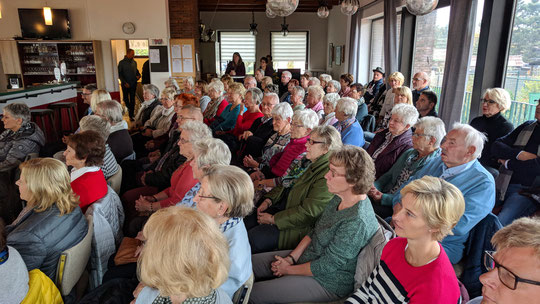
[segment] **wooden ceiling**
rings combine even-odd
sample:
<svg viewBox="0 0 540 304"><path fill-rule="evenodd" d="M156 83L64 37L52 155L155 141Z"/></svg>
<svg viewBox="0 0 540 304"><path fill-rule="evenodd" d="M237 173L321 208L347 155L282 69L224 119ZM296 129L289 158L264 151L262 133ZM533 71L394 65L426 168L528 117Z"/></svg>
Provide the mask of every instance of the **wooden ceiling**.
<svg viewBox="0 0 540 304"><path fill-rule="evenodd" d="M256 11L261 12L266 10L266 0L198 0L199 11ZM328 0L324 1L318 0L298 0L300 1L296 12L316 12L320 5L320 2L326 2L330 10L333 5L339 4L340 0Z"/></svg>

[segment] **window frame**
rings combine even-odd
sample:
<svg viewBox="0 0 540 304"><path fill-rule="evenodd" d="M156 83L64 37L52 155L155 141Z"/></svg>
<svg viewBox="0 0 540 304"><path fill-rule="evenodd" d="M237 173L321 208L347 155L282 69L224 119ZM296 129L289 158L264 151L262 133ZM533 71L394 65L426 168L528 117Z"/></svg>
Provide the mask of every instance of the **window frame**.
<svg viewBox="0 0 540 304"><path fill-rule="evenodd" d="M310 70L308 69L309 65L309 61L310 41L310 31L308 30L296 30L292 31L289 31L289 33L306 33L306 50L305 59L306 57L305 63L304 72ZM281 33L281 31L270 31L269 39L270 49L270 53L274 61L273 47L272 42L272 34L275 33Z"/></svg>
<svg viewBox="0 0 540 304"><path fill-rule="evenodd" d="M249 30L218 30L217 33L217 37L216 42L218 43L219 49L219 55L217 59L217 62L219 62L219 69L215 69L219 71L219 74L224 75L226 70L222 70L222 53L223 55L221 37L222 33L249 33ZM254 38L254 71L256 70L258 61L257 58L257 40L255 35ZM246 75L248 75L247 70L247 66L246 69Z"/></svg>

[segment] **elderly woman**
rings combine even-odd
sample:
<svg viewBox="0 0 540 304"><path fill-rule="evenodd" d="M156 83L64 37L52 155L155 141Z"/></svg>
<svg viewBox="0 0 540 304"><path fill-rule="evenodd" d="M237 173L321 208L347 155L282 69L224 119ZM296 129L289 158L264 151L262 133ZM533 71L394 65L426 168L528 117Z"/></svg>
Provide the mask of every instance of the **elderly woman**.
<svg viewBox="0 0 540 304"><path fill-rule="evenodd" d="M394 99L392 107L392 109L395 105L400 104L406 104L413 105L412 92L408 87L403 86L397 88L393 90L394 95ZM384 129L388 127L388 121L390 120L391 116L391 110L384 115L383 119L379 121L379 123L376 128L376 130L380 130Z"/></svg>
<svg viewBox="0 0 540 304"><path fill-rule="evenodd" d="M258 254L253 256L255 282L250 299L254 303L317 302L332 302L349 295L353 290L356 264L360 251L367 245L379 226L369 200L366 194L374 180L374 164L365 150L352 146L346 146L331 154L329 161L329 169L325 176L327 186L333 197L328 201L322 213L309 232L292 251L288 250Z"/></svg>
<svg viewBox="0 0 540 304"><path fill-rule="evenodd" d="M327 93L323 99L324 113L323 118L320 119L320 125L328 125L332 126L333 125L337 122L337 118L335 116L335 110L339 96L337 93Z"/></svg>
<svg viewBox="0 0 540 304"><path fill-rule="evenodd" d="M320 86L315 85L309 87L307 92L308 92L306 99L306 108L310 109L316 112L320 119L323 115L324 114L323 99L325 95L325 93L322 87Z"/></svg>
<svg viewBox="0 0 540 304"><path fill-rule="evenodd" d="M268 166L263 166L251 174L252 180L260 180L284 176L286 171L290 166L293 160L302 158L306 149L306 143L311 132L318 124L318 116L311 110L305 109L295 112L292 118L290 140L289 142L282 151L277 153L271 158Z"/></svg>
<svg viewBox="0 0 540 304"><path fill-rule="evenodd" d="M204 123L210 126L216 118L220 116L229 103L224 99L223 95L225 91L224 83L219 80L213 80L208 86L208 94L211 100L208 104L206 108L203 113L204 119Z"/></svg>
<svg viewBox="0 0 540 304"><path fill-rule="evenodd" d="M143 236L146 241L138 261L138 273L143 289L135 291L135 303L140 304L163 303L196 303L210 301L214 303L231 303L229 296L219 288L227 279L229 264L228 245L225 238L211 217L201 212L192 209L179 207L172 207L165 210L160 210L151 216L143 231ZM163 251L163 247L170 250Z"/></svg>
<svg viewBox="0 0 540 304"><path fill-rule="evenodd" d="M291 121L293 114L292 109L288 103L280 103L274 107L272 111L272 119L273 129L275 132L268 140L263 148L262 156L256 160L251 154L244 157L243 162L244 167L250 169L262 168L270 165L270 161L273 156L282 151L289 142L291 137Z"/></svg>
<svg viewBox="0 0 540 304"><path fill-rule="evenodd" d="M341 85L341 90L339 91L339 95L342 97L351 97L350 94L351 87L350 87L354 80L354 76L351 74L347 73L340 76L340 80L339 81Z"/></svg>
<svg viewBox="0 0 540 304"><path fill-rule="evenodd" d="M291 95L291 99L290 99L292 107L293 107L293 111L302 110L306 107L303 101L305 96L305 91L302 86L297 86L292 89Z"/></svg>
<svg viewBox="0 0 540 304"><path fill-rule="evenodd" d="M511 98L508 92L502 88L492 88L486 90L482 102L482 114L484 115L475 118L471 121L470 125L487 136L487 140L479 160L482 165L487 168L491 168L490 172L496 171L500 165L492 155L491 148L495 140L509 134L515 127L501 114L510 108L511 104Z"/></svg>
<svg viewBox="0 0 540 304"><path fill-rule="evenodd" d="M107 100L109 101L104 101L98 104L96 114L104 118L110 125L110 133L107 138L107 144L114 155L117 162L120 162L127 157L133 154L133 142L125 125L125 121L123 119L123 110L121 104L113 100Z"/></svg>
<svg viewBox="0 0 540 304"><path fill-rule="evenodd" d="M280 102L287 102L291 104L292 104L291 99L294 87L298 86L299 85L299 81L295 79L292 79L288 82L287 87L287 92L283 94L280 98Z"/></svg>
<svg viewBox="0 0 540 304"><path fill-rule="evenodd" d="M245 76L246 72L245 69L245 65L239 53L238 52L234 52L232 60L227 65L226 69L225 74L233 76Z"/></svg>
<svg viewBox="0 0 540 304"><path fill-rule="evenodd" d="M311 76L310 74L306 73L305 73L300 76L300 86L306 91L309 86L309 80Z"/></svg>
<svg viewBox="0 0 540 304"><path fill-rule="evenodd" d="M200 107L202 112L204 112L208 104L210 103L211 99L208 95L208 84L206 81L202 80L198 80L196 83L194 90L194 94L199 100Z"/></svg>
<svg viewBox="0 0 540 304"><path fill-rule="evenodd" d="M144 102L140 106L139 110L135 116L134 127L139 128L143 126L150 118L154 110L160 103L159 99L160 93L159 88L152 84L144 84L143 87L143 94Z"/></svg>
<svg viewBox="0 0 540 304"><path fill-rule="evenodd" d="M382 119L386 113L390 111L393 105L394 101L394 89L402 86L404 82L404 76L399 72L393 72L387 79L388 83L387 90L380 94L379 98L371 103L370 108L376 118Z"/></svg>
<svg viewBox="0 0 540 304"><path fill-rule="evenodd" d="M332 198L332 194L328 191L324 177L328 170L328 159L331 151L341 147L340 134L331 126L319 126L314 129L306 145L306 162L302 161L297 173L290 173L288 179L294 179L294 181L284 182L276 187L266 194L256 213L252 214L246 222L253 253L265 252L277 249L291 249L298 245L301 239L308 233L328 202Z"/></svg>
<svg viewBox="0 0 540 304"><path fill-rule="evenodd" d="M260 90L261 88L261 82L263 78L264 76L265 78L265 73L264 69L260 68L257 68L254 73L254 77L257 83L257 86Z"/></svg>
<svg viewBox="0 0 540 304"><path fill-rule="evenodd" d="M241 115L244 111L243 101L246 90L243 85L239 83L234 82L229 86L228 95L228 101L230 102L221 113L218 118L214 120L210 127L216 135L224 134L226 130L227 131L231 131L234 127L237 121L239 115Z"/></svg>
<svg viewBox="0 0 540 304"><path fill-rule="evenodd" d="M271 77L267 76L264 76L261 82L261 90L264 92L266 92L268 86L273 84L273 81Z"/></svg>
<svg viewBox="0 0 540 304"><path fill-rule="evenodd" d="M152 115L148 121L144 125L144 129L141 134L146 137L156 138L161 136L167 133L172 122L172 118L174 115L174 98L176 91L171 88L166 88L161 92L161 96L160 100L162 105L157 107L152 113Z"/></svg>
<svg viewBox="0 0 540 304"><path fill-rule="evenodd" d="M86 219L78 206L79 202L70 184L70 177L65 165L61 161L50 158L38 158L29 160L20 165L21 175L17 182L21 199L27 202L27 206L13 223L7 227L7 244L17 250L22 257L29 271L33 269L39 269L48 276L51 280L55 280L58 260L63 251L79 243L87 235L88 227Z"/></svg>
<svg viewBox="0 0 540 304"><path fill-rule="evenodd" d="M103 172L100 167L103 163L105 152L105 142L102 136L94 131L85 131L69 136L67 142L67 148L63 154L66 160L66 164L73 167L71 173L71 186L73 190L79 197L80 207L84 214L90 205L107 194L108 188Z"/></svg>
<svg viewBox="0 0 540 304"><path fill-rule="evenodd" d="M228 242L229 246L229 254L231 261L228 278L220 288L224 291L232 298L234 294L250 277L252 273L252 267L250 249L246 228L243 223L243 218L249 214L253 208L253 196L254 190L252 184L248 175L239 168L235 166L214 165L209 167L204 170L205 175L201 180L201 187L194 199L197 209L209 215L218 223Z"/></svg>
<svg viewBox="0 0 540 304"><path fill-rule="evenodd" d="M183 90L182 88L181 93L192 94L194 94L194 89L195 83L192 77L185 77L183 81Z"/></svg>
<svg viewBox="0 0 540 304"><path fill-rule="evenodd" d="M401 187L406 181L426 164L433 159L441 155L440 143L446 134L444 122L441 119L433 117L423 117L415 125L415 130L412 136L413 149L409 149L402 154L388 172L384 173L376 182L368 194L372 201L375 213L383 218L391 216L393 212L392 207L392 200L393 196Z"/></svg>
<svg viewBox="0 0 540 304"><path fill-rule="evenodd" d="M412 134L411 127L417 122L419 115L417 110L413 105L405 104L397 104L392 110L392 114L388 124L388 128L381 131L376 134L367 150L374 160L376 169L376 180L389 170L397 160L401 154L412 147Z"/></svg>
<svg viewBox="0 0 540 304"><path fill-rule="evenodd" d="M175 90L176 91L180 91L180 87L179 87L178 83L175 78L171 77L170 77L164 82L165 88L171 88Z"/></svg>
<svg viewBox="0 0 540 304"><path fill-rule="evenodd" d="M309 87L310 86L321 86L321 81L316 77L310 77L309 80L308 85L308 89Z"/></svg>
<svg viewBox="0 0 540 304"><path fill-rule="evenodd" d="M413 181L401 190L402 198L392 218L397 236L386 244L382 252L380 265L375 268L367 281L348 299L345 303L389 303L387 299L395 299L390 303L434 303L449 304L460 303L460 290L454 270L440 242L446 235L451 234L452 229L457 223L465 211L465 201L459 189L453 185L441 179L429 176L420 179Z"/></svg>
<svg viewBox="0 0 540 304"><path fill-rule="evenodd" d="M349 96L357 101L358 105L357 111L356 118L359 123L361 123L368 114L368 108L365 102L365 100L363 96L365 92L364 86L359 83L355 83L351 85L350 95Z"/></svg>
<svg viewBox="0 0 540 304"><path fill-rule="evenodd" d="M340 133L343 144L348 144L360 147L364 146L365 142L362 128L359 123L356 119L357 103L355 100L349 97L348 97L338 99L335 111L335 115L337 122L333 125Z"/></svg>
<svg viewBox="0 0 540 304"><path fill-rule="evenodd" d="M101 135L104 141L107 141L109 134L110 128L110 124L104 119L97 115L92 115L90 116L86 116L81 119L79 123L81 132L88 131L93 131ZM109 144L105 143L105 151L102 164L100 167L106 180L118 172L120 168L110 147ZM112 101L116 103L116 101Z"/></svg>
<svg viewBox="0 0 540 304"><path fill-rule="evenodd" d="M110 100L112 99L110 95L106 90L102 89L98 89L93 92L91 96L90 106L94 114L97 110L97 105L101 102L106 100Z"/></svg>
<svg viewBox="0 0 540 304"><path fill-rule="evenodd" d="M320 80L320 85L323 89L327 89L328 84L332 81L332 76L328 74L321 74L318 79Z"/></svg>
<svg viewBox="0 0 540 304"><path fill-rule="evenodd" d="M327 85L326 88L326 93L337 93L341 90L341 86L339 82L335 80L330 80Z"/></svg>
<svg viewBox="0 0 540 304"><path fill-rule="evenodd" d="M235 126L233 130L232 129L232 134L237 137L241 136L245 131L248 131L256 120L264 116L260 109L260 106L263 98L263 94L261 90L257 88L249 88L244 95L243 104L246 110L243 114L239 115Z"/></svg>

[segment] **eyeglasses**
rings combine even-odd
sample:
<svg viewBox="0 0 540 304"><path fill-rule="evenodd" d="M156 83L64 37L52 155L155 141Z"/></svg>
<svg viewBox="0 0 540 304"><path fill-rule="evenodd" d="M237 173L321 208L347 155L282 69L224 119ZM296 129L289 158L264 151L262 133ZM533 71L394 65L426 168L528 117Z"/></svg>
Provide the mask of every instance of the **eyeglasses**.
<svg viewBox="0 0 540 304"><path fill-rule="evenodd" d="M179 141L179 143L184 144L191 142L191 140L188 140L180 138Z"/></svg>
<svg viewBox="0 0 540 304"><path fill-rule="evenodd" d="M497 268L499 280L507 287L512 290L516 290L518 282L520 282L535 285L540 285L540 282L531 280L524 279L519 277L505 267L498 263L493 257L494 251L484 251L484 265L488 271L490 271Z"/></svg>
<svg viewBox="0 0 540 304"><path fill-rule="evenodd" d="M313 140L311 138L306 141L311 145L318 144L323 144L326 142Z"/></svg>
<svg viewBox="0 0 540 304"><path fill-rule="evenodd" d="M496 102L492 100L488 99L481 99L481 102L484 103L495 104Z"/></svg>
<svg viewBox="0 0 540 304"><path fill-rule="evenodd" d="M81 94L87 96L92 95L92 93L83 93Z"/></svg>
<svg viewBox="0 0 540 304"><path fill-rule="evenodd" d="M297 128L305 127L303 125L294 123L290 125Z"/></svg>
<svg viewBox="0 0 540 304"><path fill-rule="evenodd" d="M214 196L208 196L202 195L198 193L197 192L197 196L200 198L211 199L218 200L220 199Z"/></svg>
<svg viewBox="0 0 540 304"><path fill-rule="evenodd" d="M428 137L431 135L423 134L413 133L412 136L415 137L422 137L423 136Z"/></svg>
<svg viewBox="0 0 540 304"><path fill-rule="evenodd" d="M329 172L331 173L332 177L345 177L346 175L347 174L342 174L335 172L335 170L330 169Z"/></svg>

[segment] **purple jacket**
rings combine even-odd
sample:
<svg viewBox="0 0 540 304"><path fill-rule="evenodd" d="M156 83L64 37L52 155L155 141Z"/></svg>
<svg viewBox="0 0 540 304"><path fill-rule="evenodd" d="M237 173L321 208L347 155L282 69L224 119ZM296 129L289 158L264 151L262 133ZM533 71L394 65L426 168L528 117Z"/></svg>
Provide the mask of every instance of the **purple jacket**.
<svg viewBox="0 0 540 304"><path fill-rule="evenodd" d="M377 179L389 170L400 156L403 152L413 147L412 142L412 133L411 128L402 134L394 138L390 143L379 155L375 161L376 179ZM384 129L384 130L376 134L374 138L368 147L367 151L371 156L376 151L379 146L383 144L386 138L386 134L390 131L388 129Z"/></svg>

